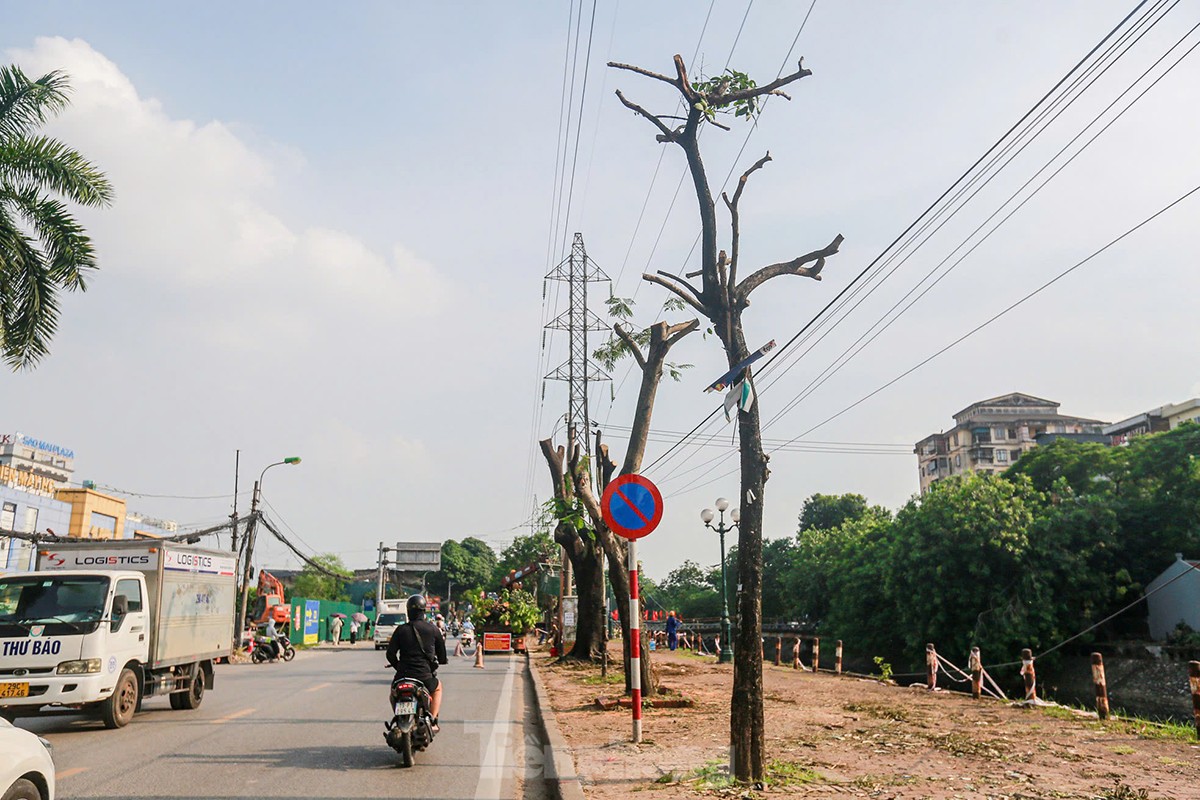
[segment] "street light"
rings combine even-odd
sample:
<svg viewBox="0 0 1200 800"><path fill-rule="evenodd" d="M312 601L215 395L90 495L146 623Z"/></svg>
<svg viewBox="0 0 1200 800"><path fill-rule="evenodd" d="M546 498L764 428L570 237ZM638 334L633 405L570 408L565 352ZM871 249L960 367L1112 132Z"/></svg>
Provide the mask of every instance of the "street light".
<svg viewBox="0 0 1200 800"><path fill-rule="evenodd" d="M249 585L251 574L251 558L256 535L258 507L261 499L261 485L266 472L273 467L283 465L297 465L302 462L300 457L287 457L280 461L272 463L263 468L259 479L255 481L253 490L251 512L248 530L246 536L246 549L243 573L243 580L241 604L241 613L235 633L239 638L246 621Z"/></svg>
<svg viewBox="0 0 1200 800"><path fill-rule="evenodd" d="M729 501L722 497L716 500L715 505L720 517L717 526L711 524L715 516L713 509L705 509L701 511L701 518L706 527L717 531L720 537L721 557L721 591L722 607L721 630L721 643L719 655L719 663L730 663L733 657L730 639L730 624L727 599L726 559L725 554L725 533L737 529L740 518L739 509L733 509L730 514L732 522L731 526L726 526L724 522L725 511L729 508Z"/></svg>

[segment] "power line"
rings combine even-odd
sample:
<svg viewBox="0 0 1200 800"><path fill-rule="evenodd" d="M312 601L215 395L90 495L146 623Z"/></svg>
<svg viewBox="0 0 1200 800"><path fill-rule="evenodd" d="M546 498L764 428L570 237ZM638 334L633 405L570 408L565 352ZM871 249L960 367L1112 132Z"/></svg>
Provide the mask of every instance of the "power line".
<svg viewBox="0 0 1200 800"><path fill-rule="evenodd" d="M1119 119L1143 97L1161 80L1176 67L1173 65L1149 85L1124 108L1119 112L1090 139L1077 151L1053 173L1011 210L1003 218L972 246L948 267L931 283L915 297L898 313L884 324L884 320L909 297L926 281L945 265L950 258L963 247L967 245L967 242L997 216L1010 203L1047 169L1049 169L1052 163L1072 146L1076 142L1105 114L1128 94L1128 92L1133 90L1134 86L1157 66L1181 43L1197 29L1200 25L1196 25L1184 35L1165 53L1149 67L1136 78L1132 84L1103 109L1078 133L1053 156L1035 173L1023 184L1014 192L993 212L969 234L950 254L936 265L911 289L903 296L885 313L861 335L828 366L820 373L795 397L789 402L770 420L762 427L766 428L783 417L806 397L818 389L844 367L853 357L857 355L891 326L906 312L921 299L933 288L945 278L968 257L986 241L1011 218L1019 211L1043 189L1052 180L1078 158L1081 154ZM784 372L777 377L769 384L761 389L760 393L766 391L771 386L775 384L794 364L787 367ZM1190 54L1193 50L1189 50L1176 61L1176 65ZM868 338L872 330L876 332ZM860 348L856 346L861 342ZM822 339L817 339L818 343ZM862 342L865 337L866 341ZM822 335L822 338L827 335ZM875 329L882 324L882 326Z"/></svg>
<svg viewBox="0 0 1200 800"><path fill-rule="evenodd" d="M870 262L833 298L759 368L760 373L766 372L767 368L782 355L870 272L907 236L983 163L1051 97L1111 38L1149 1L1143 0L1082 58L981 156L970 166L877 256ZM664 461L687 440L685 439L674 445L652 462L644 471L648 471ZM719 409L715 409L689 432L690 437L715 416Z"/></svg>

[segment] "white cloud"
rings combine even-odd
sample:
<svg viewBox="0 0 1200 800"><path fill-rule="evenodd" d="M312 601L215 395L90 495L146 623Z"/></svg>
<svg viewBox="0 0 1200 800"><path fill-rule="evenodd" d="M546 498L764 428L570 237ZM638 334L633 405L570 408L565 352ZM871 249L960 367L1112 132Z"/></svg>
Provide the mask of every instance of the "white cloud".
<svg viewBox="0 0 1200 800"><path fill-rule="evenodd" d="M362 308L400 320L413 315L426 319L442 310L450 285L437 269L397 243L383 253L352 233L303 224L288 218L285 180L304 165L292 149L239 137L231 124L217 120L202 122L172 118L156 99L143 97L114 63L81 39L38 38L33 48L8 54L31 75L59 68L69 74L73 90L71 107L50 129L77 147L106 171L117 190L115 207L86 215L101 254L101 281L106 273L124 274L171 291L245 292L253 296L254 313L233 314L214 329L218 340L235 347L261 341L265 317L286 322L272 339L277 342L299 335L296 324L346 330ZM300 307L321 310L301 317L288 310Z"/></svg>

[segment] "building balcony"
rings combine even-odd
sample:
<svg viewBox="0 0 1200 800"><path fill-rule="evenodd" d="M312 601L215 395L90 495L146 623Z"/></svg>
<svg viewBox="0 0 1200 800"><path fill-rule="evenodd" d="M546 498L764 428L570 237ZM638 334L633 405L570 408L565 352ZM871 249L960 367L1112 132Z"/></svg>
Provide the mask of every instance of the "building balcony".
<svg viewBox="0 0 1200 800"><path fill-rule="evenodd" d="M994 460L993 452L992 448L972 448L969 452L971 459L976 463L982 463L991 464Z"/></svg>

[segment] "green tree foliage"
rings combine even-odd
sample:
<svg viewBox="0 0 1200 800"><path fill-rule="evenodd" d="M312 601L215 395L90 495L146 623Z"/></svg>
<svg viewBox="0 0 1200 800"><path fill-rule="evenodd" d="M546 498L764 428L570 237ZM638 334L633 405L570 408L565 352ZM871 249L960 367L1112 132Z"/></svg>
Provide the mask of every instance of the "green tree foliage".
<svg viewBox="0 0 1200 800"><path fill-rule="evenodd" d="M38 129L67 106L69 87L66 75L56 70L31 81L16 65L0 68L0 354L12 369L30 368L49 352L49 343L57 328L59 290L85 290L85 272L96 269L96 259L90 238L59 197L86 206L108 206L114 193L105 175L79 153L58 140L37 134Z"/></svg>
<svg viewBox="0 0 1200 800"><path fill-rule="evenodd" d="M497 567L497 556L488 544L475 537L467 537L460 541L446 540L441 547L441 569L426 576L427 590L432 594L440 594L448 589L454 594L459 596L467 590L487 587L491 582Z"/></svg>
<svg viewBox="0 0 1200 800"><path fill-rule="evenodd" d="M492 581L498 587L501 578L510 572L533 563L548 562L558 563L559 559L559 547L554 541L549 529L538 529L531 533L518 536L501 552Z"/></svg>
<svg viewBox="0 0 1200 800"><path fill-rule="evenodd" d="M830 530L839 527L848 521L860 519L870 514L889 518L889 512L881 506L869 506L866 498L861 495L849 493L840 495L814 494L805 501L799 519L799 532L814 529Z"/></svg>
<svg viewBox="0 0 1200 800"><path fill-rule="evenodd" d="M962 660L972 646L980 646L986 658L1013 659L1023 647L1044 651L1129 604L1180 552L1200 555L1200 424L1185 424L1173 431L1135 438L1125 448L1063 441L1033 450L1002 475L966 475L937 482L925 496L911 500L894 516L856 496L814 496L806 502L795 542L787 548L768 542L764 568L779 558L787 562L778 583L786 587L779 601L787 614L826 635L855 642L854 649L880 655L908 670L921 664L926 641ZM1145 606L1138 606L1081 640L1083 644L1102 636L1144 636ZM773 582L768 577L763 601L766 613Z"/></svg>
<svg viewBox="0 0 1200 800"><path fill-rule="evenodd" d="M344 575L344 579L333 578L307 564L295 579L290 596L303 598L336 601L350 600L346 588L346 583L354 578L339 556L327 553L314 556L312 560L328 571Z"/></svg>

